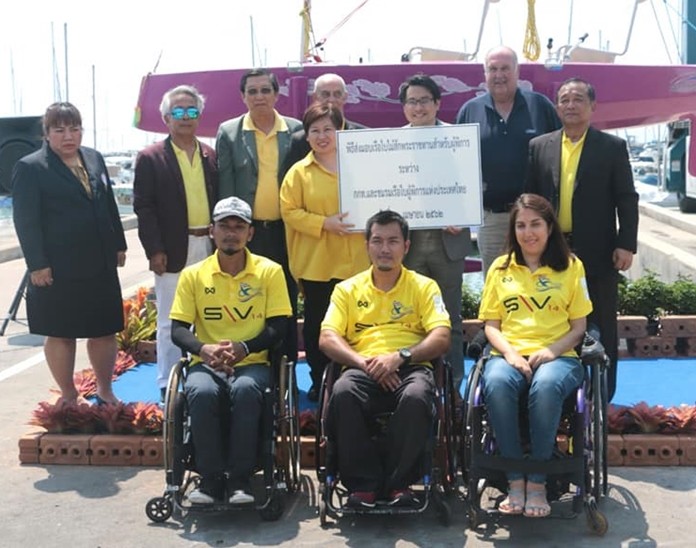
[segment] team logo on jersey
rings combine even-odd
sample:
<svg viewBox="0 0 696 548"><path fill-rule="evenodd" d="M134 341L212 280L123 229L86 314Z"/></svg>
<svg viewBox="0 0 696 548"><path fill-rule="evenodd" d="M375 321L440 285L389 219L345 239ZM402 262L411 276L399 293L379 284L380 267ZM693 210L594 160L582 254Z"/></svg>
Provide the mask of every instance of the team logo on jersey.
<svg viewBox="0 0 696 548"><path fill-rule="evenodd" d="M562 285L561 283L555 283L550 280L546 275L541 275L537 277L536 284L536 289L541 292L546 291L557 289L561 289Z"/></svg>
<svg viewBox="0 0 696 548"><path fill-rule="evenodd" d="M257 296L261 294L261 288L254 288L247 283L241 281L238 293L238 297L240 302L246 302Z"/></svg>
<svg viewBox="0 0 696 548"><path fill-rule="evenodd" d="M397 320L406 316L413 313L413 306L407 306L398 301L394 300L392 305L391 314L391 320Z"/></svg>

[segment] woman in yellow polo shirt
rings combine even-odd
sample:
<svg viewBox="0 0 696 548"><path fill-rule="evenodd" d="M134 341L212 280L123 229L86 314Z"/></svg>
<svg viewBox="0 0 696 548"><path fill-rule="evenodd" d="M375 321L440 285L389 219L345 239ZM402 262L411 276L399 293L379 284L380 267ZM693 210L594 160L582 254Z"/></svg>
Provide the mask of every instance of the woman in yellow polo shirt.
<svg viewBox="0 0 696 548"><path fill-rule="evenodd" d="M281 215L285 224L290 269L304 296L304 325L303 332L307 361L311 369L312 386L307 394L310 400L316 401L324 369L329 360L319 349L318 342L321 322L328 307L334 286L339 282L367 268L369 261L363 232L349 232L355 226L349 222L348 212L339 212L336 142L336 131L343 128L344 120L341 111L333 106L316 103L308 108L303 119L303 126L312 150L306 157L290 168L283 181L280 192Z"/></svg>
<svg viewBox="0 0 696 548"><path fill-rule="evenodd" d="M493 262L487 276L478 317L485 322L485 333L493 349L483 374L485 400L498 447L503 457L519 459L523 457L520 437L518 412L520 396L528 391L529 424L532 460L546 461L551 457L564 400L582 381L584 372L574 348L582 339L586 326L586 316L593 310L587 291L584 268L580 260L572 254L564 238L550 203L543 197L533 194L522 194L515 203L510 216L507 251ZM506 514L523 514L528 517L546 517L550 512L545 490L545 475L508 472L509 486L508 495L498 508Z"/></svg>

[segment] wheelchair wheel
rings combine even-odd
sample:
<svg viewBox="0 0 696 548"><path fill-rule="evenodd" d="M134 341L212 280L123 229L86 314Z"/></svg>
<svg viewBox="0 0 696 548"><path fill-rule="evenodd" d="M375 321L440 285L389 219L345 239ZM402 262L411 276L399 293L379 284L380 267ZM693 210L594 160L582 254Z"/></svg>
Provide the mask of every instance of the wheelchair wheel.
<svg viewBox="0 0 696 548"><path fill-rule="evenodd" d="M607 485L607 477L606 450L607 440L606 417L606 400L605 377L604 373L599 371L600 366L596 365L593 372L592 379L593 399L591 429L591 440L593 451L592 474L590 491L595 501L599 501L601 495L606 495Z"/></svg>
<svg viewBox="0 0 696 548"><path fill-rule="evenodd" d="M282 516L284 509L284 501L281 493L277 492L271 496L271 498L267 505L260 509L260 515L263 521L277 521Z"/></svg>
<svg viewBox="0 0 696 548"><path fill-rule="evenodd" d="M444 382L445 392L443 415L444 425L445 452L446 462L443 468L442 482L445 493L451 493L456 490L457 478L457 474L459 467L457 462L459 454L458 448L459 442L459 437L456 426L456 408L454 384L450 365L446 364L445 367Z"/></svg>
<svg viewBox="0 0 696 548"><path fill-rule="evenodd" d="M184 445L186 409L185 395L179 390L182 383L184 362L178 362L170 373L168 383L165 403L163 431L164 441L164 465L167 472L172 474L167 480L170 485L181 485L185 471L186 449Z"/></svg>
<svg viewBox="0 0 696 548"><path fill-rule="evenodd" d="M299 466L299 417L297 389L294 374L294 364L290 363L283 357L280 364L278 392L279 396L277 424L280 441L279 453L280 457L279 462L288 493L298 490L300 477Z"/></svg>
<svg viewBox="0 0 696 548"><path fill-rule="evenodd" d="M452 515L451 507L445 499L444 497L444 493L440 492L434 485L431 490L432 500L440 522L443 526L448 527L451 525Z"/></svg>
<svg viewBox="0 0 696 548"><path fill-rule="evenodd" d="M328 522L327 517L327 503L325 498L326 490L326 486L324 483L320 483L318 490L318 510L320 522L320 525L322 528L327 526Z"/></svg>
<svg viewBox="0 0 696 548"><path fill-rule="evenodd" d="M295 372L295 365L292 361L287 364L288 374L287 405L289 416L289 435L290 479L289 486L292 482L292 492L297 491L300 485L301 477L300 447L301 443L299 415L299 392Z"/></svg>
<svg viewBox="0 0 696 548"><path fill-rule="evenodd" d="M148 501L145 509L147 517L152 521L156 523L162 523L168 520L173 511L173 505L171 499L167 497L155 497Z"/></svg>
<svg viewBox="0 0 696 548"><path fill-rule="evenodd" d="M604 536L608 530L608 521L605 515L599 510L594 502L587 503L586 510L587 524L592 533L598 536Z"/></svg>

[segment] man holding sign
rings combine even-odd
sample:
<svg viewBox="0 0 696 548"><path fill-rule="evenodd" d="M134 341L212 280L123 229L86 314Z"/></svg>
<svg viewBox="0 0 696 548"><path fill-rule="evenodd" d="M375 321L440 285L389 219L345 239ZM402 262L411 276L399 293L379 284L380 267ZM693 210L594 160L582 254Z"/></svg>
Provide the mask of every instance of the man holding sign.
<svg viewBox="0 0 696 548"><path fill-rule="evenodd" d="M406 267L434 279L441 290L445 306L450 317L451 327L451 344L447 357L452 366L455 387L458 391L463 380L463 337L461 317L462 283L466 255L471 252L470 229L461 227L448 226L442 229L430 229L412 230L410 237L411 243L409 252L403 261ZM437 118L441 96L440 90L436 82L426 74L416 74L400 85L400 100L403 106L405 116L409 123L406 127L414 127L447 125Z"/></svg>

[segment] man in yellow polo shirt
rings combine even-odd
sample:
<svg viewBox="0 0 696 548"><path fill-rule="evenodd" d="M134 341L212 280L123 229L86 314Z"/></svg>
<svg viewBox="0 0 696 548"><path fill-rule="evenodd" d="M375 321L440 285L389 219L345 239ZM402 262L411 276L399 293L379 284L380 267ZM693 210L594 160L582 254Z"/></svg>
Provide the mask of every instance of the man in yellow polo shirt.
<svg viewBox="0 0 696 548"><path fill-rule="evenodd" d="M387 210L373 215L367 222L366 235L368 252L372 265L369 269L340 283L335 287L328 310L321 327L320 348L326 355L346 368L334 385L329 406L327 432L336 442L340 478L350 493L347 504L358 509L373 507L377 498L386 495L390 505L411 505L419 503L409 487L418 477L420 459L429 437L434 416L435 383L429 362L447 352L450 342L450 321L436 281L402 267L403 259L409 248L408 224L399 213ZM369 418L373 413L393 410L389 425L389 445L384 463L370 433Z"/></svg>
<svg viewBox="0 0 696 548"><path fill-rule="evenodd" d="M285 338L285 352L290 360L295 361L297 352L297 327L294 319L297 297L297 286L289 271L284 225L281 219L279 194L281 168L290 149L291 134L303 126L299 120L281 115L274 109L279 95L279 84L274 74L264 69L251 69L243 75L240 82L241 97L248 109L247 113L222 123L217 134L216 147L220 181L219 199L237 195L252 206L255 235L248 248L253 252L265 256L279 263L283 267L293 310L293 317L288 323L288 332Z"/></svg>
<svg viewBox="0 0 696 548"><path fill-rule="evenodd" d="M170 370L181 357L180 349L173 344L170 337L171 328L169 314L180 271L186 266L193 264L210 255L212 248L208 233L211 211L218 195L218 176L214 149L197 139L196 132L205 104L204 97L192 86L180 85L164 93L160 107L161 116L170 132L167 138L149 146L139 153L135 164L134 185L134 210L138 218L138 234L149 262L149 269L155 274L154 282L158 313L157 322L157 358L158 372L157 383L163 398Z"/></svg>
<svg viewBox="0 0 696 548"><path fill-rule="evenodd" d="M213 210L210 234L217 248L212 256L185 269L180 277L170 315L172 322L172 341L193 358L185 383L185 389L196 456L196 467L201 476L200 486L189 495L190 502L197 504L211 504L222 499L226 488L228 501L232 504L249 504L255 501L249 490L249 479L258 460L257 450L264 391L270 384L269 349L282 339L287 321L292 312L281 266L269 259L250 253L246 247L254 233L250 206L239 198L231 197L219 201Z"/></svg>

